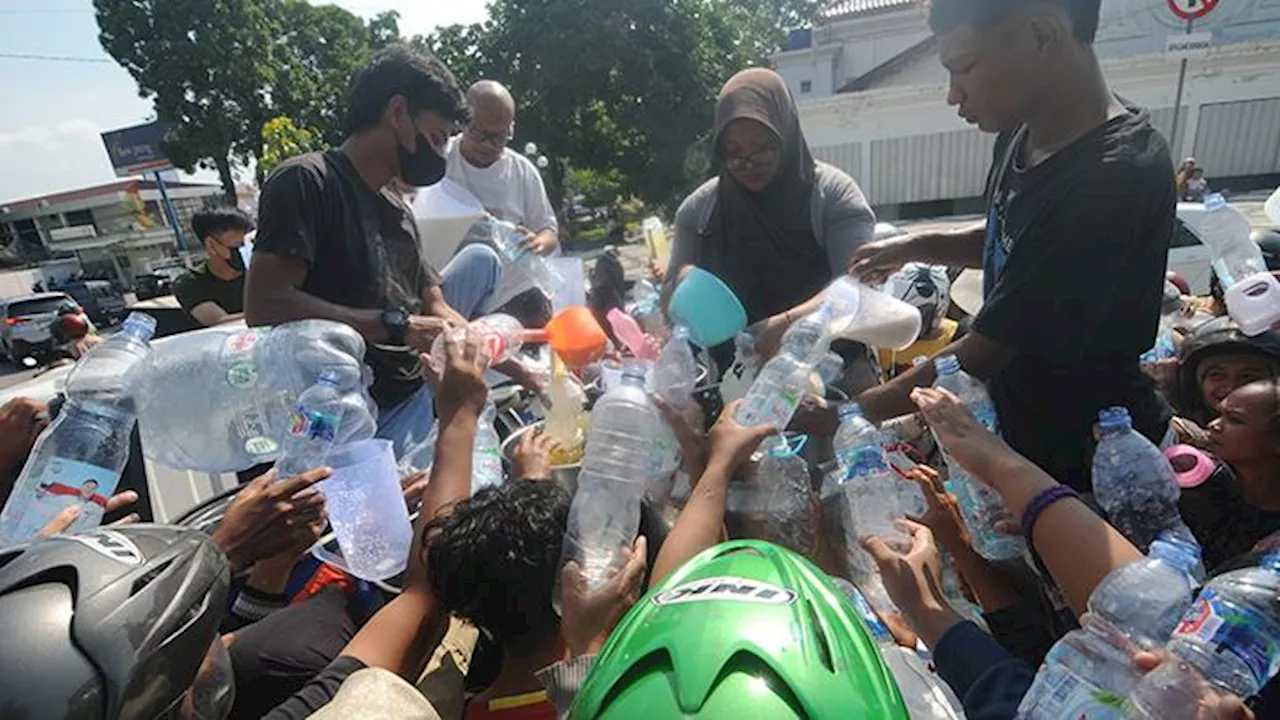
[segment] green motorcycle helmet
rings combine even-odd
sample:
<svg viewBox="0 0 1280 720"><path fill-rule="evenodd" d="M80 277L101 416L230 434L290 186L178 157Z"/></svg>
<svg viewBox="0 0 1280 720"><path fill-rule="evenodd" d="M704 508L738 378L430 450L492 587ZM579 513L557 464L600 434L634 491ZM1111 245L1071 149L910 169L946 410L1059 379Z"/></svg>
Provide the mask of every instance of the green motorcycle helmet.
<svg viewBox="0 0 1280 720"><path fill-rule="evenodd" d="M795 553L764 541L744 540L724 543L705 551L679 569L630 610L614 630L577 695L569 716L570 720L623 720L697 717L718 720L809 718L906 719L910 718L896 683L854 607L818 568Z"/></svg>

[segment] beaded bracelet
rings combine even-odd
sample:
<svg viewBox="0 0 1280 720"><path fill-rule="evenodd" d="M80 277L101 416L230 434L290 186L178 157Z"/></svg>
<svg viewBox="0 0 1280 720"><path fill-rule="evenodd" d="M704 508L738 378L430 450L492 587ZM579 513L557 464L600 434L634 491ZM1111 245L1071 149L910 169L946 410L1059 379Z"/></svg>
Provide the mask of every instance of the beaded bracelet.
<svg viewBox="0 0 1280 720"><path fill-rule="evenodd" d="M1058 485L1046 489L1037 494L1025 507L1021 520L1021 525L1024 537L1029 547L1033 546L1032 535L1034 526L1043 511L1057 501L1067 498L1081 499L1079 494L1069 486L1063 485Z"/></svg>

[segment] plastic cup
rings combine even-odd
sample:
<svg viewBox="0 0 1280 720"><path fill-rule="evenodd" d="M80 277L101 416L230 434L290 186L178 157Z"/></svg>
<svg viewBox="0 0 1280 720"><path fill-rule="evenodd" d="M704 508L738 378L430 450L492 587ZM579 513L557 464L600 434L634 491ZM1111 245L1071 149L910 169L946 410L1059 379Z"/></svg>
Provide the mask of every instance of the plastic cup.
<svg viewBox="0 0 1280 720"><path fill-rule="evenodd" d="M399 482L399 475L390 440L371 439L357 442L336 449L327 457L326 464L333 469L333 475L318 486L325 495L328 517L342 553L339 557L319 547L313 549L313 555L362 579L372 581L383 580L396 576L406 568L413 538L413 531Z"/></svg>
<svg viewBox="0 0 1280 720"><path fill-rule="evenodd" d="M678 284L670 300L669 313L674 325L687 327L694 342L703 347L714 347L732 339L747 326L747 317L745 308L731 289L713 273L694 266Z"/></svg>
<svg viewBox="0 0 1280 720"><path fill-rule="evenodd" d="M854 305L856 313L838 319L839 326L833 329L833 336L858 341L873 347L900 350L907 348L917 340L921 329L922 319L918 310L909 304L860 284L850 282L849 286L856 287L858 298ZM843 287L841 292L849 292L848 287Z"/></svg>
<svg viewBox="0 0 1280 720"><path fill-rule="evenodd" d="M603 356L607 343L607 336L590 310L583 306L574 306L566 309L555 315L543 330L526 331L526 340L533 342L548 342L554 351L568 367L580 367L594 362Z"/></svg>

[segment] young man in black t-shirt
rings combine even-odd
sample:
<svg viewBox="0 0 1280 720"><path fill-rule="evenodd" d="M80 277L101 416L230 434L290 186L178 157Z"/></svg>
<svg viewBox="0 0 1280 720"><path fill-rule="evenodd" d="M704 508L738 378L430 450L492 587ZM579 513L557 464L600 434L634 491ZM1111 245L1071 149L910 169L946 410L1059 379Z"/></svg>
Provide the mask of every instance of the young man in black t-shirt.
<svg viewBox="0 0 1280 720"><path fill-rule="evenodd" d="M246 318L251 325L272 324L310 318L338 321L356 328L368 342L366 360L373 369L372 395L380 409L378 436L393 441L397 455L427 435L434 415L430 391L424 384L418 353L427 351L446 322L463 327L501 280L502 266L494 250L480 246L456 257L442 275L424 261L413 216L398 194L386 188L395 177L416 188L436 184L445 174L444 148L452 129L469 114L454 76L434 56L398 43L382 51L354 82L349 101L351 134L338 149L290 158L272 173L263 188L259 206L259 229L247 285ZM533 382L519 367L506 373L524 382Z"/></svg>
<svg viewBox="0 0 1280 720"><path fill-rule="evenodd" d="M999 412L1002 433L1013 447L1062 482L1086 492L1091 486L1092 427L1100 408L1127 406L1139 431L1158 442L1166 432L1171 413L1137 363L1155 335L1175 206L1172 166L1166 141L1151 127L1148 113L1117 98L1107 87L1092 47L1098 24L1100 0L932 0L929 19L951 81L947 100L965 120L999 136L987 187L987 223L961 232L920 234L864 245L854 253L851 272L875 280L910 260L985 269L985 302L971 333L942 352L956 354L967 371L987 382ZM880 419L912 412L909 391L935 381L933 366L926 364L860 396L865 411Z"/></svg>
<svg viewBox="0 0 1280 720"><path fill-rule="evenodd" d="M174 295L184 310L200 325L211 326L233 321L243 317L245 264L242 251L247 236L254 228L253 222L247 214L235 207L218 207L200 211L193 215L191 225L194 235L202 241L206 254L206 260L194 269L183 274L174 282Z"/></svg>

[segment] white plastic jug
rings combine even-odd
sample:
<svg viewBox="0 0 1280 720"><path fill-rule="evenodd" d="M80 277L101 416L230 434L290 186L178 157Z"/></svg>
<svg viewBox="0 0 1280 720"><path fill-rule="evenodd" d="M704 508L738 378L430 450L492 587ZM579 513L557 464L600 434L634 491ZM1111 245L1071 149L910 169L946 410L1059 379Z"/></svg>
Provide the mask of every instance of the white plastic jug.
<svg viewBox="0 0 1280 720"><path fill-rule="evenodd" d="M333 470L333 475L318 486L325 496L327 514L343 555L339 556L327 551L320 542L311 552L315 557L362 579L376 581L394 577L406 568L413 537L413 529L399 483L399 475L390 441L371 439L336 448L325 461Z"/></svg>
<svg viewBox="0 0 1280 720"><path fill-rule="evenodd" d="M827 291L828 302L841 310L832 328L832 336L858 341L873 347L901 350L915 342L920 332L922 321L919 311L911 305L871 288L845 276L832 284Z"/></svg>

